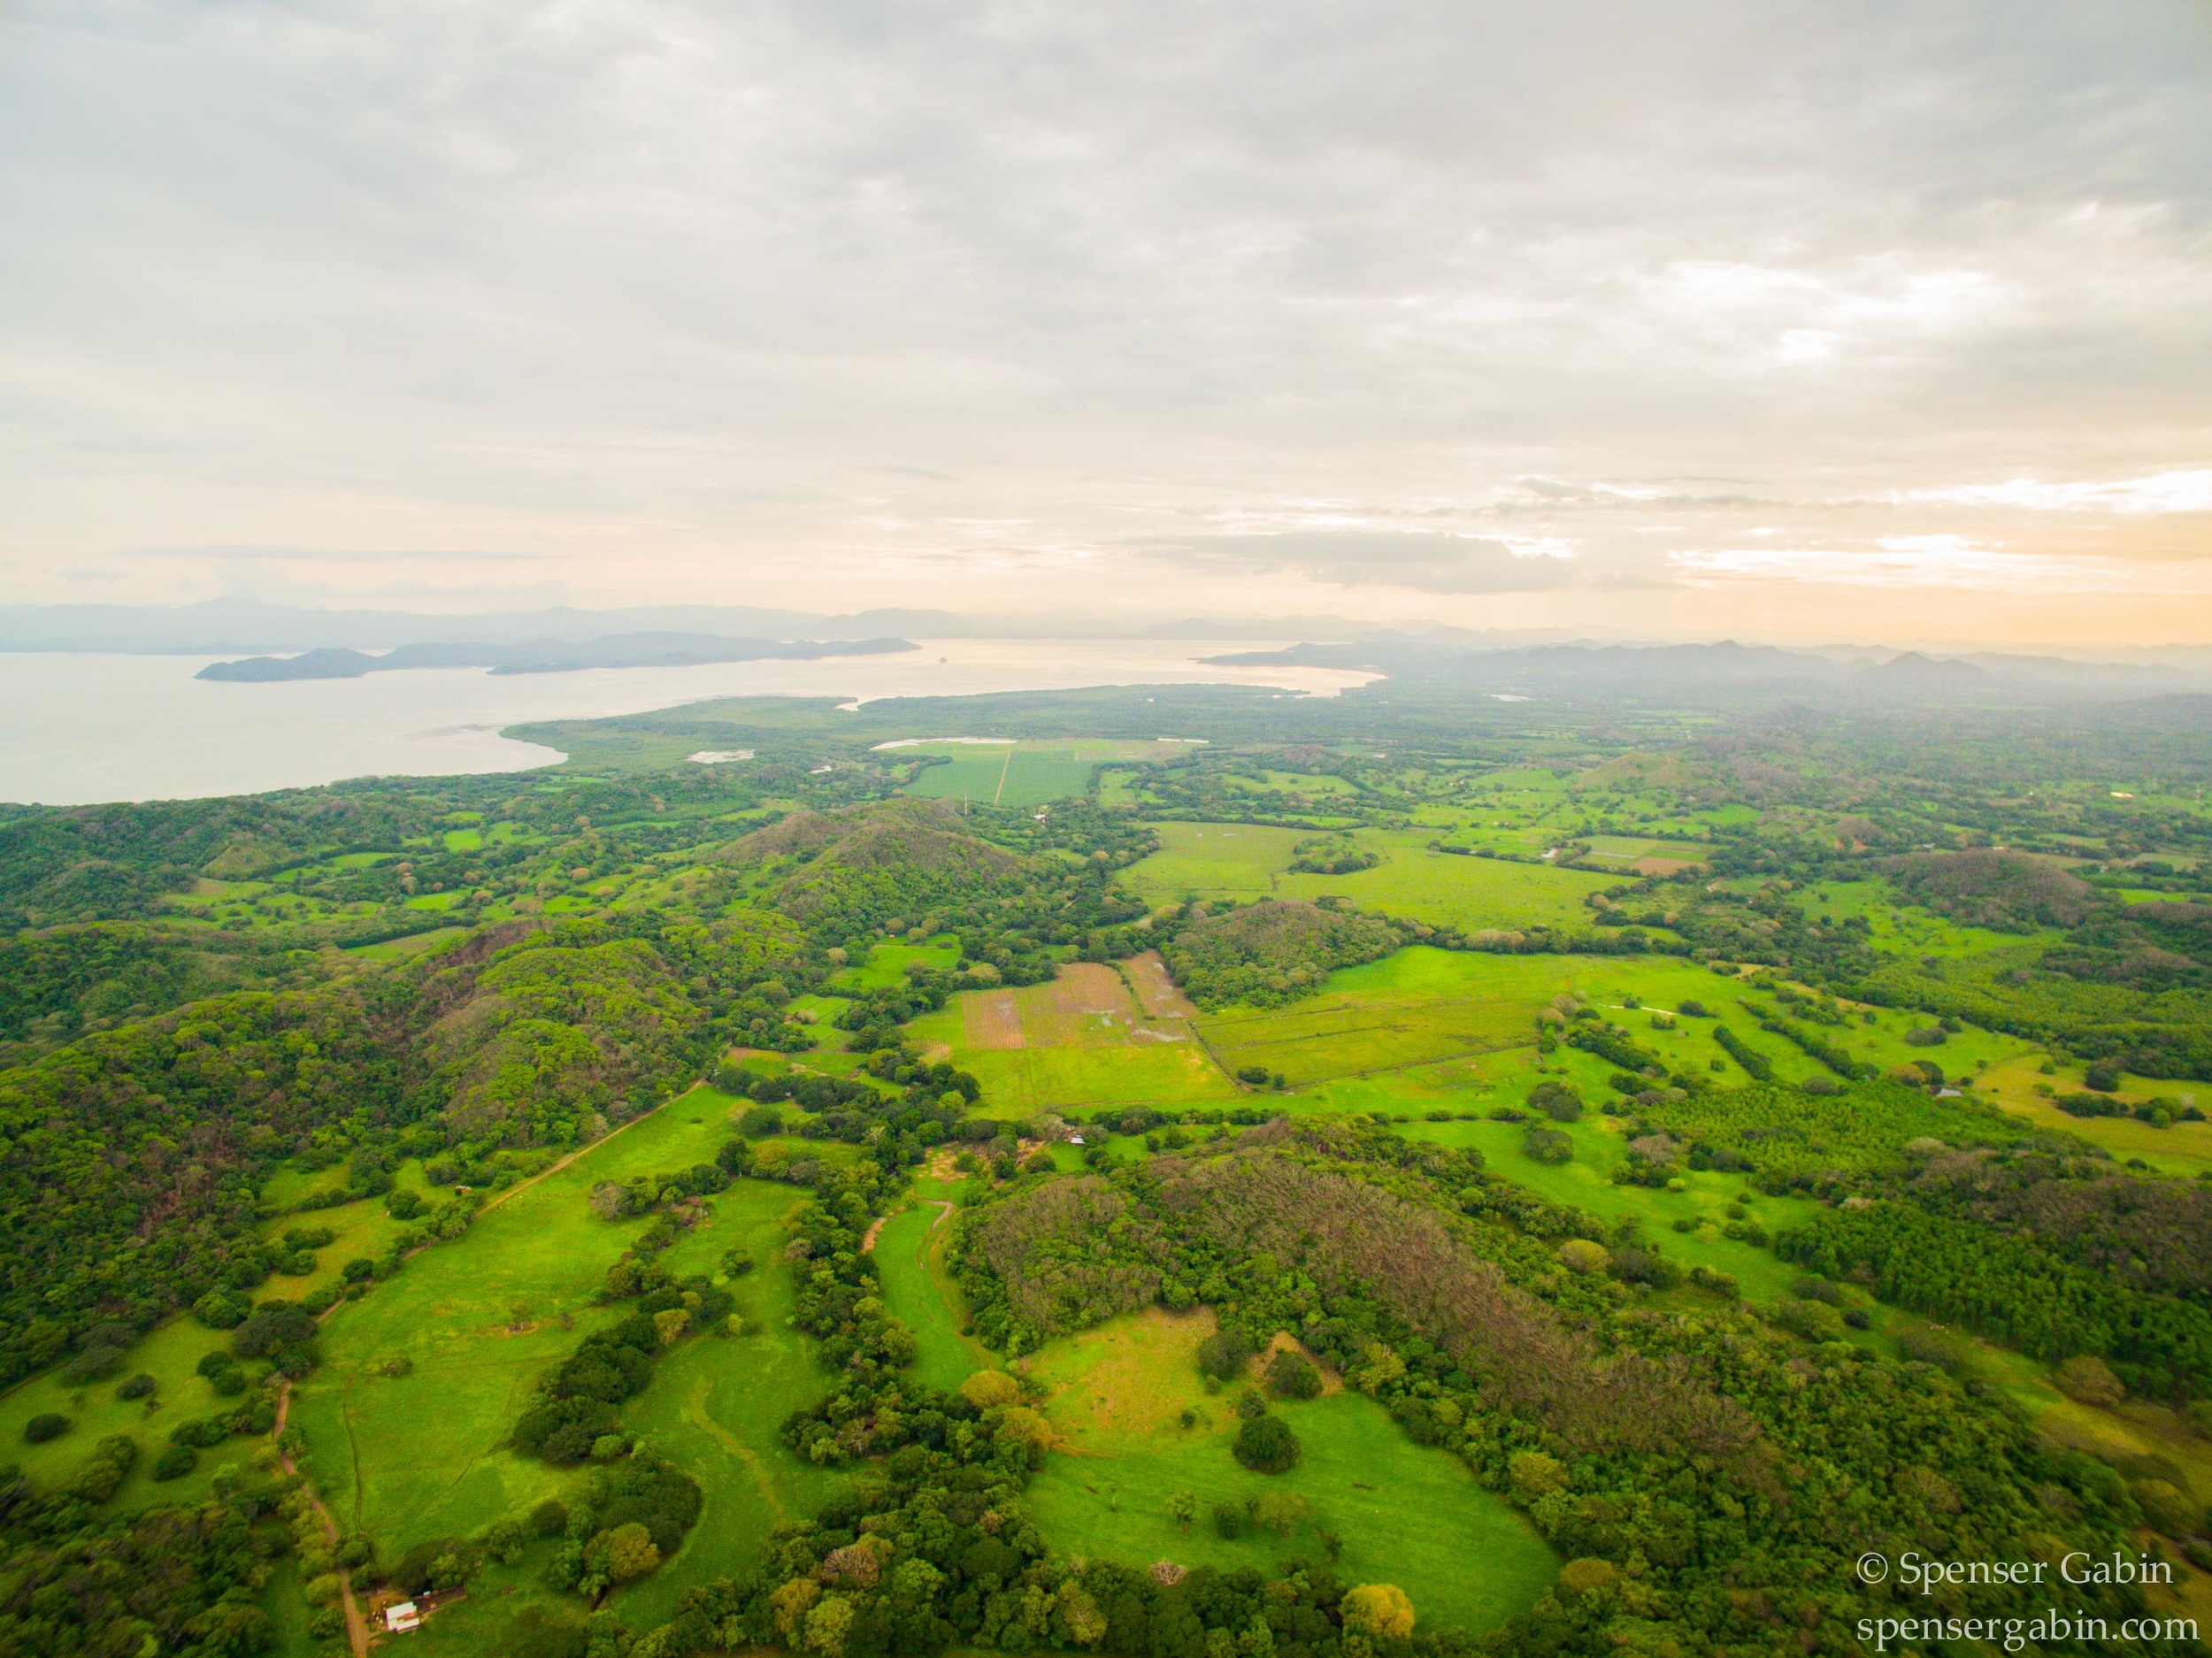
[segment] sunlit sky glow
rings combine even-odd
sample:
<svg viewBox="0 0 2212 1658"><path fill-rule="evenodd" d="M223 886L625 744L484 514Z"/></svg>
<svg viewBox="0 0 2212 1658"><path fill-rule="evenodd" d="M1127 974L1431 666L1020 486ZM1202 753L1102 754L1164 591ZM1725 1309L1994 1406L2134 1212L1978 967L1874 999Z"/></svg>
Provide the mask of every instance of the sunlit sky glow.
<svg viewBox="0 0 2212 1658"><path fill-rule="evenodd" d="M1649 636L2139 644L2212 641L2212 13L2204 4L777 4L775 0L18 1L0 22L0 601L168 603L217 595L444 609L680 602L1161 616L1302 613Z"/></svg>

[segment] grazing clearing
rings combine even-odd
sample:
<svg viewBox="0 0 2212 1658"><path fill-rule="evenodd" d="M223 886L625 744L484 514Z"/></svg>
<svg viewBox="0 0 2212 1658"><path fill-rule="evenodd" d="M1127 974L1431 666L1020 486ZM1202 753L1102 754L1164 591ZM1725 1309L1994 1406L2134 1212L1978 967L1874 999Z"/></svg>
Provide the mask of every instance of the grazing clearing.
<svg viewBox="0 0 2212 1658"><path fill-rule="evenodd" d="M907 1027L914 1038L977 1077L984 1087L986 1114L1018 1117L1041 1109L1110 1104L1204 1104L1233 1101L1240 1092L1214 1062L1187 1019L1170 1011L1159 987L1166 976L1155 956L1150 969L1133 971L1155 1012L1140 1004L1128 979L1103 963L1071 963L1049 983L1019 988L960 993L942 1010L917 1018Z"/></svg>
<svg viewBox="0 0 2212 1658"><path fill-rule="evenodd" d="M1123 884L1156 908L1189 897L1314 899L1333 894L1370 911L1469 932L1523 929L1540 925L1584 931L1593 920L1583 896L1613 883L1608 875L1513 861L1442 853L1429 848L1432 831L1355 829L1348 838L1383 860L1371 869L1334 876L1291 871L1298 843L1312 838L1311 832L1254 825L1169 822L1156 825L1163 848L1122 873Z"/></svg>
<svg viewBox="0 0 2212 1658"><path fill-rule="evenodd" d="M1179 902L1186 897L1255 899L1273 894L1277 879L1287 870L1298 841L1310 838L1310 832L1249 825L1164 822L1154 825L1162 848L1120 872L1119 882L1156 908Z"/></svg>
<svg viewBox="0 0 2212 1658"><path fill-rule="evenodd" d="M1428 848L1429 832L1361 830L1351 836L1361 846L1381 855L1383 862L1371 869L1339 876L1285 871L1277 881L1275 896L1311 900L1326 895L1340 896L1363 910L1464 932L1524 930L1540 925L1580 933L1592 925L1592 913L1583 902L1586 894L1615 883L1615 877L1535 864L1447 854Z"/></svg>
<svg viewBox="0 0 2212 1658"><path fill-rule="evenodd" d="M939 757L945 763L928 766L904 787L907 794L1028 809L1087 794L1094 769L1110 761L1156 763L1179 756L1184 751L1171 744L1096 739L1026 739L1015 742L954 742L941 739L902 742L895 754L895 758Z"/></svg>
<svg viewBox="0 0 2212 1658"><path fill-rule="evenodd" d="M710 1158L726 1136L729 1099L703 1087L683 1096L481 1215L465 1237L428 1248L363 1301L340 1309L323 1328L324 1363L296 1389L293 1416L308 1436L306 1468L341 1524L367 1531L387 1559L426 1539L472 1534L581 1479L506 1449L506 1438L541 1372L620 1312L596 1301L604 1271L649 1221L601 1222L586 1201L597 1181L680 1169ZM804 1197L793 1187L744 1180L715 1199L712 1217L664 1257L680 1270L710 1270L732 1244L750 1248L761 1268L731 1284L746 1331L737 1338L693 1337L666 1355L648 1391L625 1409L626 1420L665 1455L700 1475L708 1508L683 1550L657 1574L621 1596L633 1604L671 1604L680 1587L735 1568L782 1515L806 1514L839 1479L795 1457L777 1438L782 1417L824 1386L805 1339L786 1325L791 1287L778 1266L785 1219Z"/></svg>
<svg viewBox="0 0 2212 1658"><path fill-rule="evenodd" d="M0 1444L6 1458L43 1490L65 1486L104 1437L121 1433L137 1440L141 1455L108 1507L114 1513L157 1502L191 1502L205 1496L211 1478L219 1472L247 1474L266 1439L234 1438L200 1453L195 1471L173 1481L154 1482L150 1468L177 1424L235 1409L255 1394L220 1398L195 1369L204 1354L228 1350L228 1335L208 1330L188 1316L170 1321L132 1346L117 1373L99 1380L72 1386L58 1368L25 1381L0 1399ZM27 1442L23 1430L32 1416L58 1413L73 1424L67 1432L42 1445ZM144 1400L121 1400L115 1390L127 1378L142 1373L155 1378L156 1392ZM254 1364L242 1367L257 1382L267 1366Z"/></svg>
<svg viewBox="0 0 2212 1658"><path fill-rule="evenodd" d="M960 1332L965 1319L958 1292L947 1275L944 1262L954 1207L949 1199L917 1202L886 1221L873 1246L885 1301L916 1334L919 1352L913 1375L928 1386L951 1392L973 1370L995 1364L987 1349Z"/></svg>
<svg viewBox="0 0 2212 1658"><path fill-rule="evenodd" d="M1349 1390L1272 1406L1299 1437L1302 1459L1292 1471L1273 1478L1248 1471L1233 1458L1234 1391L1206 1394L1195 1362L1195 1347L1215 1326L1205 1309L1176 1316L1155 1308L1048 1344L1033 1358L1030 1373L1048 1392L1044 1409L1059 1444L1028 1493L1038 1524L1054 1547L1140 1562L1168 1558L1187 1566L1268 1568L1290 1555L1323 1556L1333 1536L1341 1552L1333 1568L1348 1582L1392 1581L1406 1591L1425 1622L1479 1631L1527 1608L1550 1586L1557 1564L1550 1551L1509 1504L1478 1485L1456 1457L1412 1444L1376 1401ZM1235 1539L1217 1536L1210 1519L1214 1507L1279 1493L1302 1499L1309 1514L1282 1535L1253 1526ZM1187 1531L1178 1527L1170 1505L1184 1493L1196 1499L1197 1517Z"/></svg>
<svg viewBox="0 0 2212 1658"><path fill-rule="evenodd" d="M1573 1161L1555 1165L1538 1163L1521 1151L1525 1125L1483 1120L1445 1123L1408 1122L1395 1131L1410 1139L1480 1150L1490 1171L1559 1203L1576 1207L1612 1223L1632 1216L1642 1223L1641 1244L1686 1270L1699 1265L1736 1278L1747 1299L1768 1301L1782 1294L1805 1273L1760 1247L1721 1235L1730 1204L1742 1201L1754 1219L1770 1232L1809 1220L1820 1208L1812 1199L1760 1195L1743 1175L1682 1169L1678 1174L1683 1192L1611 1182L1611 1172L1624 1162L1626 1133L1620 1120L1590 1112L1576 1124L1559 1125L1575 1142ZM1688 1232L1672 1230L1678 1218L1694 1223Z"/></svg>
<svg viewBox="0 0 2212 1658"><path fill-rule="evenodd" d="M960 956L957 938L949 938L917 944L880 943L872 947L864 963L845 967L833 975L829 983L835 991L849 994L899 986L906 981L906 969L911 963L946 972L953 970Z"/></svg>
<svg viewBox="0 0 2212 1658"><path fill-rule="evenodd" d="M1320 993L1277 1009L1232 1009L1199 1017L1195 1026L1231 1071L1255 1064L1281 1074L1294 1086L1525 1045L1533 1040L1533 1003L1527 994L1520 964L1532 958L1474 955L1415 946L1378 962L1332 973Z"/></svg>

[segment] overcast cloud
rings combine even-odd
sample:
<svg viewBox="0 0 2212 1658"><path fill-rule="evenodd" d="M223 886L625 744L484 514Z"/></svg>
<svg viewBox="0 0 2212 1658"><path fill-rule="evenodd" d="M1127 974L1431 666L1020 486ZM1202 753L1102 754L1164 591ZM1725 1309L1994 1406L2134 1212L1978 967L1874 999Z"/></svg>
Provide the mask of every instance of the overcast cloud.
<svg viewBox="0 0 2212 1658"><path fill-rule="evenodd" d="M0 11L0 573L12 599L173 600L232 591L476 607L514 582L573 600L1312 611L1710 635L2212 639L2212 12L2199 4L794 4L28 0Z"/></svg>

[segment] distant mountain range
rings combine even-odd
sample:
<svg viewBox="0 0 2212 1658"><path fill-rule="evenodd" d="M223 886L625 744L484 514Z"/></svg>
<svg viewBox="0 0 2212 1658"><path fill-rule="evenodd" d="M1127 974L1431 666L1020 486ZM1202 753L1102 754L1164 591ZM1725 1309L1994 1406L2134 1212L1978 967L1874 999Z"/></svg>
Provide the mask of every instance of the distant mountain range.
<svg viewBox="0 0 2212 1658"><path fill-rule="evenodd" d="M0 650L183 654L287 653L330 649L382 650L411 643L508 644L554 640L585 641L621 634L661 632L745 639L867 640L892 636L950 638L1107 638L1232 640L1342 639L1371 630L1323 616L1136 621L1068 613L979 616L937 610L884 609L841 615L741 606L680 605L583 610L566 607L452 616L389 610L319 610L227 598L180 606L68 605L0 607ZM1571 635L1555 633L1462 636L1514 643Z"/></svg>
<svg viewBox="0 0 2212 1658"><path fill-rule="evenodd" d="M1395 635L1335 644L1303 643L1276 650L1225 653L1203 659L1210 664L1254 667L1299 666L1370 671L1386 675L1395 684L1472 690L1506 700L1611 701L1624 703L1799 697L1876 702L2011 704L2156 695L2203 688L2212 675L2154 664L2078 662L2057 657L1994 654L1939 657L1918 652L1889 653L1798 650L1727 641L1694 645L1549 644L1509 649L1475 649L1432 635Z"/></svg>
<svg viewBox="0 0 2212 1658"><path fill-rule="evenodd" d="M1826 702L2008 704L2154 696L2212 689L2212 647L2177 646L2027 654L1967 650L1903 651L1874 644L1829 644L1798 649L1737 643L1661 644L1537 629L1477 631L1440 623L1394 626L1310 615L1163 618L1043 612L985 615L888 608L840 615L741 606L674 605L591 610L572 608L446 616L394 610L319 610L229 598L182 606L61 605L0 607L0 650L249 656L210 669L203 677L242 682L344 677L411 667L478 666L504 674L904 650L914 639L1059 638L1142 641L1306 641L1286 649L1225 653L1207 658L1217 664L1361 668L1451 694L1641 703L1808 698Z"/></svg>
<svg viewBox="0 0 2212 1658"><path fill-rule="evenodd" d="M785 641L652 631L579 641L541 639L515 643L426 642L401 646L378 656L343 647L319 648L291 656L264 656L211 664L194 677L205 680L253 683L358 678L370 673L418 669L486 668L495 675L571 672L592 669L684 666L767 659L810 660L911 651L918 648L907 639L886 638L827 642L803 641Z"/></svg>

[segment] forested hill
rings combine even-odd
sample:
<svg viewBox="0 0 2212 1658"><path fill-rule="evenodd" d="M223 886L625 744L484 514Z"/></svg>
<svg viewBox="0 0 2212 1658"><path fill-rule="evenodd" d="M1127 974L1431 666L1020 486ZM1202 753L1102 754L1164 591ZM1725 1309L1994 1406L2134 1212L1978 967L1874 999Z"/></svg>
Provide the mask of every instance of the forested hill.
<svg viewBox="0 0 2212 1658"><path fill-rule="evenodd" d="M244 949L213 931L105 919L19 936L15 960L48 968L11 979L16 1005L63 998L112 955L129 962L128 993L156 1000L218 967L290 981L283 988L234 990L93 1031L0 1072L0 1210L13 1241L0 1288L0 1380L13 1381L119 1324L137 1331L208 1295L258 1286L274 1263L254 1240L259 1183L283 1160L346 1161L353 1189L373 1192L403 1157L448 1158L463 1172L505 1159L519 1168L592 1140L699 1078L732 1039L775 1045L789 998L819 986L845 945L912 922L967 929L979 959L1021 963L999 940L1017 919L1019 948L1035 950L1034 917L1107 920L1102 869L1010 851L983 840L941 807L913 802L840 807L835 792L764 828L750 791L718 803L741 812L684 824L664 794L641 801L653 818L608 824L622 793L588 785L562 792L568 812L553 834L511 841L526 856L503 864L485 845L410 854L416 889L441 871L529 891L579 892L565 906L457 931L442 948L367 964L296 946L322 923L294 929L292 950L243 929ZM341 799L115 809L16 825L18 901L43 905L85 872L61 848L121 853L100 891L127 912L147 891L188 889L192 857L242 873L334 857L334 845L400 841L420 812L402 800ZM651 848L620 904L592 901L588 882ZM526 794L511 824L546 823L546 802ZM357 878L341 867L289 889L303 894Z"/></svg>

